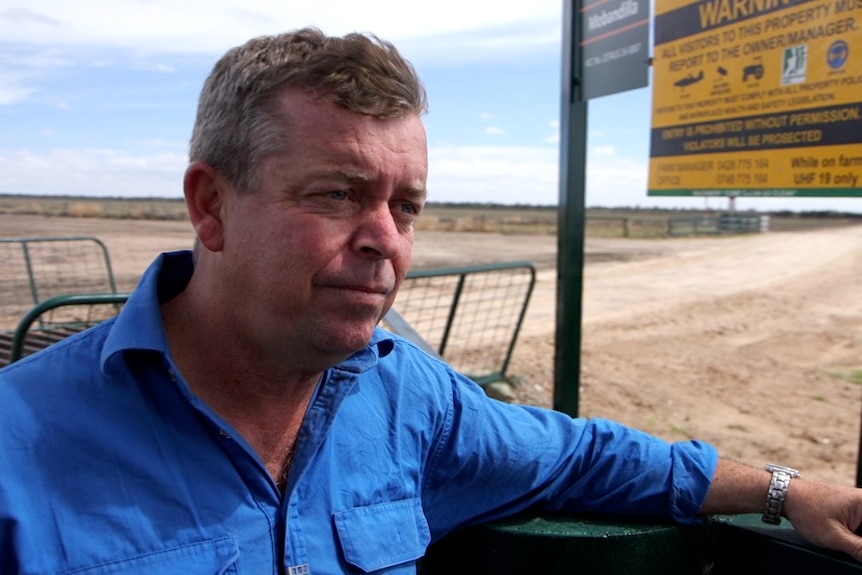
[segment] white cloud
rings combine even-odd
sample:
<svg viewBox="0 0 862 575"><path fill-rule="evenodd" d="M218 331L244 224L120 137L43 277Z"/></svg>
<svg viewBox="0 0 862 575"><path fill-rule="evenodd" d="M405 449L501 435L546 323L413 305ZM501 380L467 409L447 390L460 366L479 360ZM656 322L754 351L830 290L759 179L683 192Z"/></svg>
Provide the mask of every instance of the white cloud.
<svg viewBox="0 0 862 575"><path fill-rule="evenodd" d="M100 197L108 196L121 197L182 197L182 180L187 161L185 155L171 152L146 155L135 155L114 150L100 149L60 149L41 154L26 151L0 152L0 194L66 195Z"/></svg>
<svg viewBox="0 0 862 575"><path fill-rule="evenodd" d="M493 136L500 136L505 135L506 131L498 126L494 125L489 125L485 127L484 132L485 134ZM490 122L495 119L495 115L490 113L484 112L480 114L480 118L485 122Z"/></svg>
<svg viewBox="0 0 862 575"><path fill-rule="evenodd" d="M559 120L550 120L549 125L552 131L549 135L545 137L544 142L554 144L559 144L560 140L560 124Z"/></svg>
<svg viewBox="0 0 862 575"><path fill-rule="evenodd" d="M168 74L172 74L176 72L176 67L166 64L158 64L160 63L152 64L146 63L144 64L133 64L130 68L136 71L152 72L156 72ZM101 61L100 62L91 64L95 66L109 67L115 65L115 62Z"/></svg>
<svg viewBox="0 0 862 575"><path fill-rule="evenodd" d="M11 49L0 52L0 106L10 106L24 101L38 90L33 85L33 77L41 71L50 68L55 68L71 65L69 60L55 55L52 50L40 50L40 53L28 53Z"/></svg>
<svg viewBox="0 0 862 575"><path fill-rule="evenodd" d="M0 85L0 106L12 105L25 100L34 90L25 86L12 84ZM0 82L3 82L2 78L0 78Z"/></svg>
<svg viewBox="0 0 862 575"><path fill-rule="evenodd" d="M598 206L626 206L647 205L647 175L648 165L646 161L638 161L627 158L616 157L613 153L590 154L587 166L587 205Z"/></svg>
<svg viewBox="0 0 862 575"><path fill-rule="evenodd" d="M56 27L60 23L56 20L48 17L41 13L32 11L25 8L17 7L11 7L0 13L0 21L8 22L12 25L27 26L42 26L46 28Z"/></svg>
<svg viewBox="0 0 862 575"><path fill-rule="evenodd" d="M36 49L29 47L26 50L10 51L0 53L0 65L11 67L17 67L23 69L35 69L60 67L73 65L73 61L65 55L58 54L56 49L52 48L44 48L40 47Z"/></svg>
<svg viewBox="0 0 862 575"><path fill-rule="evenodd" d="M553 204L557 203L558 153L555 148L543 148L491 146L444 146L429 149L429 200L433 202L459 202L468 201L508 204Z"/></svg>
<svg viewBox="0 0 862 575"><path fill-rule="evenodd" d="M429 200L433 202L465 202L512 204L554 205L559 204L559 151L555 148L544 147L490 146L447 146L430 148L429 153ZM647 198L647 162L607 155L591 156L586 175L587 205L602 206L671 206L662 198Z"/></svg>
<svg viewBox="0 0 862 575"><path fill-rule="evenodd" d="M612 145L600 145L592 148L592 153L597 156L616 156L616 148Z"/></svg>
<svg viewBox="0 0 862 575"><path fill-rule="evenodd" d="M76 0L41 0L33 9L9 8L0 12L0 36L5 42L30 46L64 45L114 46L154 53L218 53L255 35L276 33L308 25L317 25L330 34L341 34L353 31L370 31L392 41L458 34L475 47L493 47L558 42L562 7L558 0L535 0L531 3L484 0L438 0L432 5L422 7L420 16L405 14L405 4L399 0L375 0L367 2L348 0L329 0L317 2L254 0L211 0L204 11L197 0ZM504 29L509 31L489 36L473 34L477 29Z"/></svg>

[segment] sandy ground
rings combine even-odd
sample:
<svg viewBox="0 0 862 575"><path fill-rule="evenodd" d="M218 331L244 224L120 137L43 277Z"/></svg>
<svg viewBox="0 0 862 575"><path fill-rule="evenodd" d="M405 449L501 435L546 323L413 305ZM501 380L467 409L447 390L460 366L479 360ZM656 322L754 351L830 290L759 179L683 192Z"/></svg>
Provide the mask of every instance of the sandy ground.
<svg viewBox="0 0 862 575"><path fill-rule="evenodd" d="M697 437L715 443L725 456L758 465L771 461L798 467L809 478L854 484L859 443L862 390L848 375L862 369L862 225L815 231L710 238L654 240L588 239L584 274L581 415L610 417L672 440ZM419 232L413 267L423 268L514 260L533 260L539 268L538 281L509 371L522 381L516 390L518 402L551 406L554 345L556 238L548 236L512 236L451 232ZM83 234L98 236L108 246L120 290L131 289L149 262L161 251L191 247L193 235L187 222L97 220L0 215L0 236Z"/></svg>

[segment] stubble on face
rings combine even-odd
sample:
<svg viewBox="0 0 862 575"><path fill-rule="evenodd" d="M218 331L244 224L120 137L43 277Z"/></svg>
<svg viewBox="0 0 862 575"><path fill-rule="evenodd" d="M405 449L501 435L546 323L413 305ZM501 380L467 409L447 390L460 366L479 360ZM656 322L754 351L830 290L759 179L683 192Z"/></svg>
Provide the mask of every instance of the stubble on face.
<svg viewBox="0 0 862 575"><path fill-rule="evenodd" d="M240 232L259 235L257 251L274 254L268 270L254 269L256 276L266 274L262 284L249 290L267 296L272 307L259 309L260 322L271 324L262 331L281 334L282 341L315 354L346 356L366 346L377 324L393 303L397 289L406 274L412 254L413 237L412 220L423 205L427 160L424 128L419 118L382 119L359 115L331 104L311 101L306 95L290 92L284 96L285 129L295 143L276 157L267 158L260 166L259 190L253 193L260 205L257 220Z"/></svg>

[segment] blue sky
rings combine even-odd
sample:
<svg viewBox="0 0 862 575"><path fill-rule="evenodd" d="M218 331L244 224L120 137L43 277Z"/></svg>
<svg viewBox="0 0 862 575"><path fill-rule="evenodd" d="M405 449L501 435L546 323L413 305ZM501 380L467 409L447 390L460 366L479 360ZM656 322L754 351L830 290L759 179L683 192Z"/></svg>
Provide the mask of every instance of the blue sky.
<svg viewBox="0 0 862 575"><path fill-rule="evenodd" d="M0 193L146 197L180 197L182 176L197 98L203 80L222 52L255 36L315 25L332 35L366 30L393 42L417 68L428 89L429 184L430 200L536 204L557 204L562 22L562 0L438 0L423 5L389 0L299 2L255 0L75 0L42 0L35 2L0 0ZM589 101L587 205L610 206L725 208L728 200L718 198L651 198L646 195L651 96L649 87ZM737 209L862 211L859 200L798 198L737 199Z"/></svg>

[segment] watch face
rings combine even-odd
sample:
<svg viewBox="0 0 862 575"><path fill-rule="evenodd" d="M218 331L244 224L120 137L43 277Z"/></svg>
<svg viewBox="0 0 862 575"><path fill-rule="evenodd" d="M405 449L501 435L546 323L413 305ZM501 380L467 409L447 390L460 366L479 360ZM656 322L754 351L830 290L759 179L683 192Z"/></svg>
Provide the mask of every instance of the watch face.
<svg viewBox="0 0 862 575"><path fill-rule="evenodd" d="M779 471L784 472L795 478L800 476L800 472L798 470L788 467L770 463L765 466L765 469L770 472L775 472Z"/></svg>

